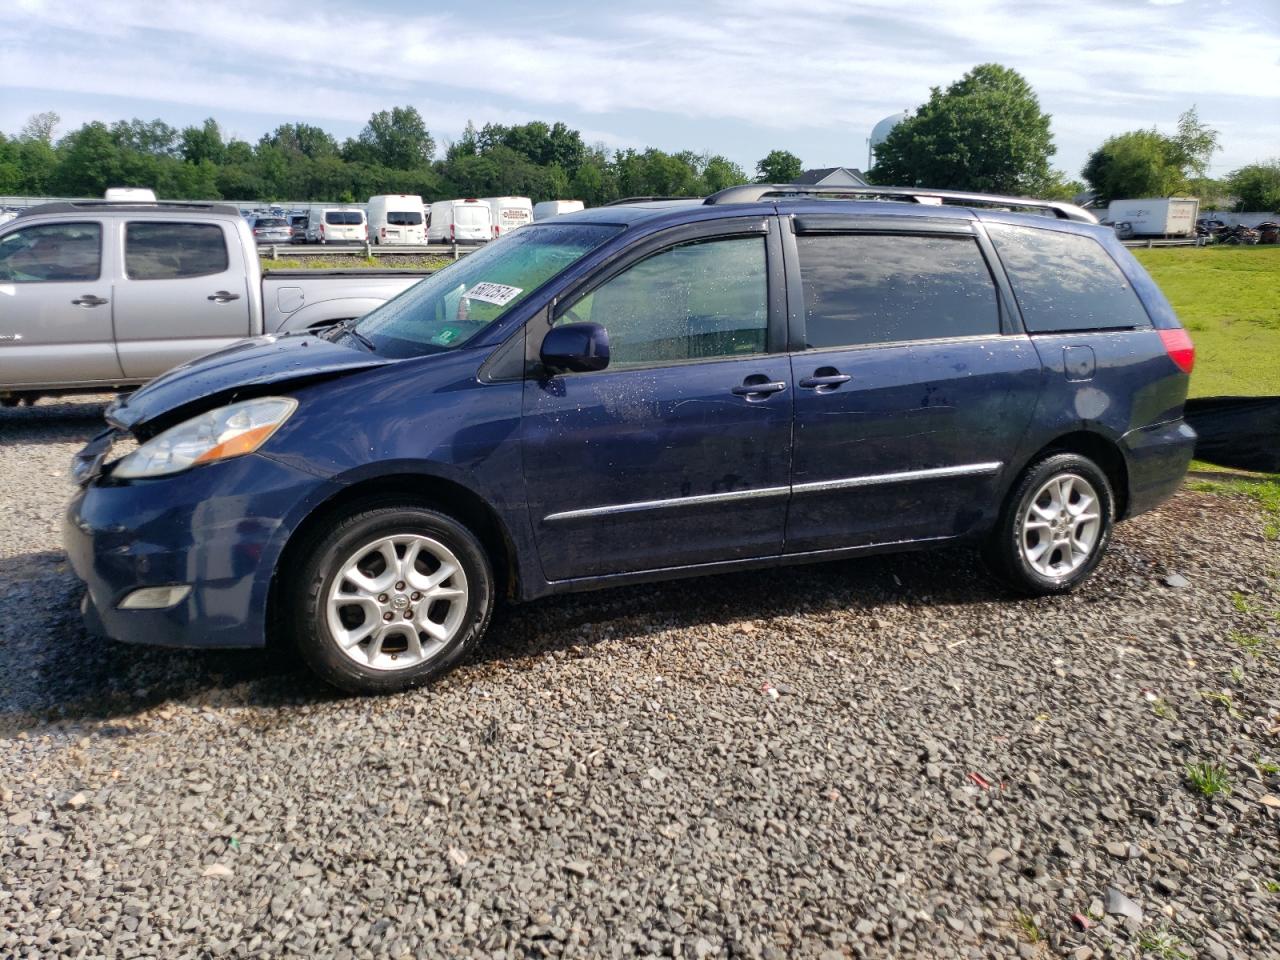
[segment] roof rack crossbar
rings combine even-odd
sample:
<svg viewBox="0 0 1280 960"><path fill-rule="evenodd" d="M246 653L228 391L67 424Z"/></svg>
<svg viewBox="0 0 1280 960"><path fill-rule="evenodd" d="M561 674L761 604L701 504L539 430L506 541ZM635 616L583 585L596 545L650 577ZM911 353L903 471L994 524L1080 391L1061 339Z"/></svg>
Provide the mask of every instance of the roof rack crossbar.
<svg viewBox="0 0 1280 960"><path fill-rule="evenodd" d="M1088 223L1097 223L1096 217L1080 207L1064 202L972 192L911 187L868 186L861 187L790 184L748 184L724 189L706 198L705 203L711 205L757 202L774 198L816 196L895 199L924 204L948 203L969 205L1043 209L1062 219Z"/></svg>

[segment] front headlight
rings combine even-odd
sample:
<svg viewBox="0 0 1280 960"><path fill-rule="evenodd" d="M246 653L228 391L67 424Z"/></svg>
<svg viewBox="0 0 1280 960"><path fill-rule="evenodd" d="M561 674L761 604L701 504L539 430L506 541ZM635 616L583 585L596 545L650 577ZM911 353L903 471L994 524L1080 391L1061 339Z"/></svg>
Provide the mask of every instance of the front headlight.
<svg viewBox="0 0 1280 960"><path fill-rule="evenodd" d="M112 471L112 476L127 479L161 476L180 472L193 466L247 454L259 448L296 409L297 401L291 398L265 397L237 403L206 412L167 430L147 442L118 462Z"/></svg>

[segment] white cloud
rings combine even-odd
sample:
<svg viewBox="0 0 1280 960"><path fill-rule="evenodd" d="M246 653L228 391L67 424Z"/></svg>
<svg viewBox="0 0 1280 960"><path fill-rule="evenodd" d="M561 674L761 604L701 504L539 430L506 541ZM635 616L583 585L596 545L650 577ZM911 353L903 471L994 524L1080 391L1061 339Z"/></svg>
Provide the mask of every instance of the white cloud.
<svg viewBox="0 0 1280 960"><path fill-rule="evenodd" d="M398 15L312 0L301 17L296 5L274 0L224 2L100 0L91 19L62 0L15 0L0 13L0 85L172 102L225 111L358 123L389 103L414 102L446 137L459 131L467 118L503 120L570 111L578 115L649 114L732 122L813 140L823 129L847 143L882 115L923 101L930 86L948 83L976 63L995 60L1021 70L1036 88L1064 145L1093 143L1118 130L1170 121L1191 102L1222 104L1224 131L1228 119L1251 120L1231 127L1250 148L1277 140L1280 26L1263 8L1199 6L1193 11L1104 0L1087 0L1058 7L1004 0L967 0L962 9L941 0L904 4L897 0L813 0L801 6L785 0L719 0L701 5L653 5L537 19L526 10L517 27L476 11ZM602 128L588 136L614 145L635 143L633 133ZM1248 63L1247 79L1215 64Z"/></svg>

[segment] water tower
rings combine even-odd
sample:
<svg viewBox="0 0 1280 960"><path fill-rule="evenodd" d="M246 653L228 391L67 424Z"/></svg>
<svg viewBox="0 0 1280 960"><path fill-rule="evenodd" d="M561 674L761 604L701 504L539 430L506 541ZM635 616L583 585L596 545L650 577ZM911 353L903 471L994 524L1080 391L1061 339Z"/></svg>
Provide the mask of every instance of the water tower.
<svg viewBox="0 0 1280 960"><path fill-rule="evenodd" d="M882 144L894 127L899 123L910 116L910 112L906 110L887 116L875 124L868 140L868 153L867 170L874 166L874 154L878 146Z"/></svg>

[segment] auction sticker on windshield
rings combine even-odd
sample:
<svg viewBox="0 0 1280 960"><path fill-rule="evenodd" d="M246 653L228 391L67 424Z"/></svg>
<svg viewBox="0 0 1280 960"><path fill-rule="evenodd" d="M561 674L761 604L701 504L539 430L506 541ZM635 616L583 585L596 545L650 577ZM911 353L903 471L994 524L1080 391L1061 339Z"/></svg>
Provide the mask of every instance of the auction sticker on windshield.
<svg viewBox="0 0 1280 960"><path fill-rule="evenodd" d="M473 286L464 294L464 298L490 303L503 307L522 292L521 288L490 282L482 282Z"/></svg>

